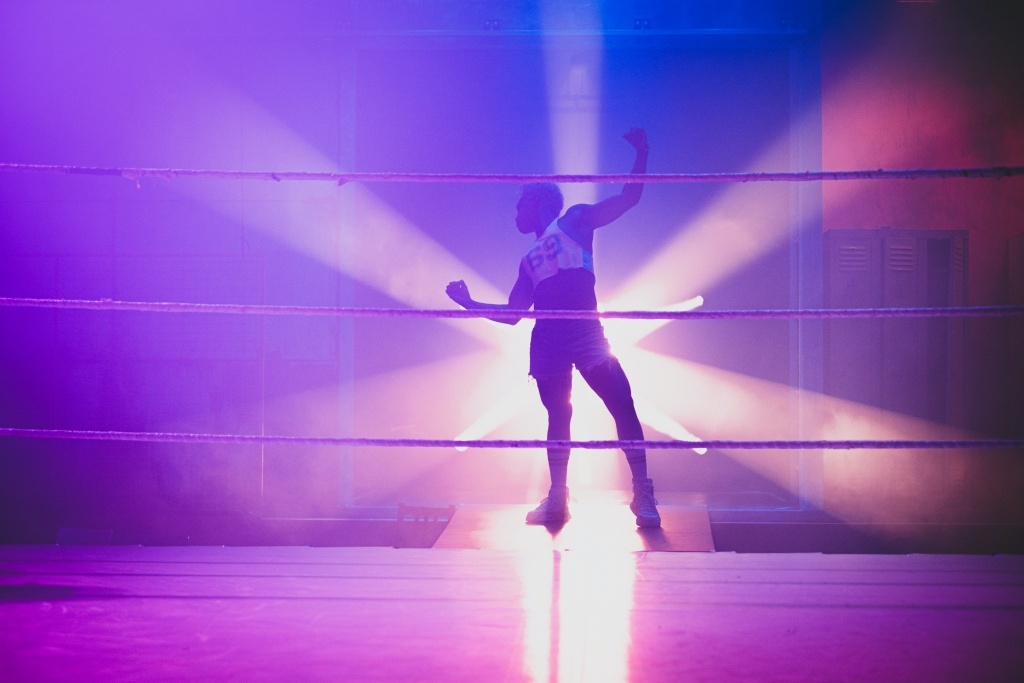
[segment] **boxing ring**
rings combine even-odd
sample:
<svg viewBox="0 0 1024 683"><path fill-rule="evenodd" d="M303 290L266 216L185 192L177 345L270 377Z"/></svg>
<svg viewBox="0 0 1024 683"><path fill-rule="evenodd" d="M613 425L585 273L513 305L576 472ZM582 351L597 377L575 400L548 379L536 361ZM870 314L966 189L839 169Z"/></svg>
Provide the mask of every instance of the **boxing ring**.
<svg viewBox="0 0 1024 683"><path fill-rule="evenodd" d="M0 642L5 680L283 680L637 680L774 680L797 671L810 680L1011 680L1024 662L1018 645L1024 640L1024 556L757 554L716 552L705 505L668 498L662 504L662 529L636 530L622 500L587 500L563 529L523 526L524 505L463 505L436 522L445 528L430 548L370 547L175 547L62 545L0 547ZM677 439L649 441L397 438L25 428L0 426L0 439L384 448L539 449L543 448L685 450L1020 450L1024 439ZM481 311L348 308L2 297L0 307L184 315L431 318L482 318ZM632 176L281 173L0 165L0 171L171 180L184 177L317 182L629 182ZM521 317L687 321L736 319L785 320L1020 317L1024 306L705 311L516 312ZM1024 174L1024 166L975 169L644 176L644 183L807 181L910 178L1002 178Z"/></svg>

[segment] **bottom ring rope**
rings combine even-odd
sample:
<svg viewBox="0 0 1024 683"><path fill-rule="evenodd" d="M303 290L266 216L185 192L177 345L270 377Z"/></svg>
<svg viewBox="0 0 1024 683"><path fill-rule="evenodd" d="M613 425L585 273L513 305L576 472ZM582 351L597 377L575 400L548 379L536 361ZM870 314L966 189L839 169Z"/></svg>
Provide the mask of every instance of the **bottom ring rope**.
<svg viewBox="0 0 1024 683"><path fill-rule="evenodd" d="M608 449L643 449L657 450L702 448L715 449L792 450L943 449L1024 449L1024 439L908 440L654 440L650 441L626 440L575 441L571 440L467 440L445 439L402 439L347 437L317 437L105 431L69 430L53 430L0 427L0 437L47 439L96 440L126 442L237 444L254 445L282 444L293 445L386 447L541 449L546 448L603 450Z"/></svg>

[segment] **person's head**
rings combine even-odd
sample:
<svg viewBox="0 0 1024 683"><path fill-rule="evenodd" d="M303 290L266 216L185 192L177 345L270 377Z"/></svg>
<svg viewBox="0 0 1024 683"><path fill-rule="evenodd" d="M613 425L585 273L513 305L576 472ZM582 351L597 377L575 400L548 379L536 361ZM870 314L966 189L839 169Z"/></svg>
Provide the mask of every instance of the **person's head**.
<svg viewBox="0 0 1024 683"><path fill-rule="evenodd" d="M564 200L561 191L555 183L530 183L523 185L517 207L516 226L524 234L545 229L550 223L560 215L563 207Z"/></svg>

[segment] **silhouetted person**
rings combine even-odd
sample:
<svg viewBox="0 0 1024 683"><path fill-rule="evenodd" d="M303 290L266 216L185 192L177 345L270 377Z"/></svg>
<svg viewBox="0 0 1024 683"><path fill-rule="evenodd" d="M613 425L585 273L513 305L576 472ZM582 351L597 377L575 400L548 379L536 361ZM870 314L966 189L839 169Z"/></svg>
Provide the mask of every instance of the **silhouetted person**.
<svg viewBox="0 0 1024 683"><path fill-rule="evenodd" d="M532 306L537 310L597 310L593 256L593 231L612 222L640 201L644 183L626 183L619 194L592 205L578 203L562 213L563 196L554 183L535 183L524 185L517 205L516 226L522 234L535 234L536 240L521 261L518 278L505 305L474 301L462 279L448 284L446 291L451 299L466 309L525 311ZM617 359L612 354L600 320L542 319L536 321L530 345L530 373L535 379L548 416L548 440L570 440L572 370L574 366L607 407L615 421L619 440L644 440L644 435L633 404L629 382ZM567 477L569 449L547 449L551 483L549 494L526 518L528 524L558 525L569 519ZM661 522L653 492L653 481L648 477L646 453L642 448L624 451L633 479L633 499L630 506L640 527L659 527ZM623 136L637 151L631 174L645 174L649 147L645 130L634 127ZM500 323L517 324L521 318L493 318Z"/></svg>

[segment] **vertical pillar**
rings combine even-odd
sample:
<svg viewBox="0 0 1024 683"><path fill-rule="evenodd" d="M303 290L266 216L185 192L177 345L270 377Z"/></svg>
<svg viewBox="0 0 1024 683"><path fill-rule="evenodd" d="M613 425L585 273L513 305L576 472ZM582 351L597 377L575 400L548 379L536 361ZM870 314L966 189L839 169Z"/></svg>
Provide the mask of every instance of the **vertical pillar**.
<svg viewBox="0 0 1024 683"><path fill-rule="evenodd" d="M337 161L339 169L356 171L356 127L355 46L347 43L338 47L337 95L338 99L338 140ZM338 371L339 410L338 421L339 435L354 436L354 319L349 317L339 318ZM354 248L355 205L353 192L341 190L339 201L339 262L344 262L344 255ZM353 507L355 501L353 455L351 445L340 448L338 459L339 505L343 508ZM338 273L338 300L340 306L350 307L354 306L354 287L350 276Z"/></svg>
<svg viewBox="0 0 1024 683"><path fill-rule="evenodd" d="M822 154L821 77L820 18L816 5L809 2L804 19L807 29L806 35L795 40L790 51L791 167L795 170L821 170ZM821 308L823 304L822 195L820 182L793 182L791 186L791 228L790 307L797 310ZM821 398L823 387L823 328L821 320L793 320L791 324L791 387L795 388L791 415L795 423L793 432L798 439L820 438L823 410ZM824 505L823 456L821 450L803 450L791 456L794 490L798 492L801 509L822 509Z"/></svg>

